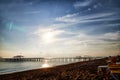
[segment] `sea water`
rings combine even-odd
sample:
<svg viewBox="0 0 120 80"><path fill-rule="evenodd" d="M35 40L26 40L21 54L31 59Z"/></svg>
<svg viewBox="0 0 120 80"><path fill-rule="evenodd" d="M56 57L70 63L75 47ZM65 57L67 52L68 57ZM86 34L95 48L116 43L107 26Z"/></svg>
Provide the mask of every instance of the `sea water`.
<svg viewBox="0 0 120 80"><path fill-rule="evenodd" d="M19 72L29 70L36 69L45 68L41 65L48 64L49 66L47 67L51 67L59 65L68 64L70 63L66 63L62 62L64 63L54 62L0 62L0 76L2 74L6 74L15 72Z"/></svg>

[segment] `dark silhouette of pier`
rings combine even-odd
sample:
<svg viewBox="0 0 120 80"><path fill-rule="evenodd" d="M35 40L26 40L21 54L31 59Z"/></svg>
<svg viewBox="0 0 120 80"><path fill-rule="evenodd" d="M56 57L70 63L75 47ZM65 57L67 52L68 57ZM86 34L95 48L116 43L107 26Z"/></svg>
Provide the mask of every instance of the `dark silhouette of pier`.
<svg viewBox="0 0 120 80"><path fill-rule="evenodd" d="M50 62L74 62L87 61L98 59L102 58L100 57L66 57L52 58L26 58L22 56L15 56L12 58L0 58L0 61L5 62L44 62L46 60Z"/></svg>
<svg viewBox="0 0 120 80"><path fill-rule="evenodd" d="M18 56L14 56L13 58L0 58L0 61L5 62L21 62L34 61L41 61L41 62L45 59L43 58L25 58L25 57L21 55L16 55Z"/></svg>
<svg viewBox="0 0 120 80"><path fill-rule="evenodd" d="M7 62L24 62L27 61L25 62L30 61L43 61L45 59L43 58L2 58L0 61Z"/></svg>

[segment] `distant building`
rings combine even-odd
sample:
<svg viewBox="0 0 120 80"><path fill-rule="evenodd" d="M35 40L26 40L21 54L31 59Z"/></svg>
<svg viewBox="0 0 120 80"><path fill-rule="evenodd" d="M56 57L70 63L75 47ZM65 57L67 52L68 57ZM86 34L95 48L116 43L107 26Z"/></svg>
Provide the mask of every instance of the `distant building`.
<svg viewBox="0 0 120 80"><path fill-rule="evenodd" d="M74 58L80 59L81 57L82 56L77 56Z"/></svg>
<svg viewBox="0 0 120 80"><path fill-rule="evenodd" d="M13 58L24 58L24 56L20 55L16 55L18 56L14 56Z"/></svg>

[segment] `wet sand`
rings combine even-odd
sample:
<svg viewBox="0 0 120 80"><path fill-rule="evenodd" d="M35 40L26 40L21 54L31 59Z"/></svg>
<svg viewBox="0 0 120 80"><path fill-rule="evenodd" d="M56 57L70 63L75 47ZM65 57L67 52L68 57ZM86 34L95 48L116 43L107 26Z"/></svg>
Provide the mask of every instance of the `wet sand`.
<svg viewBox="0 0 120 80"><path fill-rule="evenodd" d="M26 71L13 73L9 74L0 75L0 80L103 80L103 76L98 75L97 72L97 67L100 65L106 65L107 63L106 64L106 60L105 58L103 59L95 60L91 61L79 62L66 65L64 65L48 68L38 69Z"/></svg>

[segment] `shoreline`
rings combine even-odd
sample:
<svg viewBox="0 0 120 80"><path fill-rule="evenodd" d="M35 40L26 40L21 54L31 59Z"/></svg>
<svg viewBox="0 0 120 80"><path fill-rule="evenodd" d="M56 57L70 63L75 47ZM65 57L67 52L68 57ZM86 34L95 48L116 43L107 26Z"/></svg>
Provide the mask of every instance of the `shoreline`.
<svg viewBox="0 0 120 80"><path fill-rule="evenodd" d="M106 65L106 59L99 59L97 60L87 61L74 63L63 65L61 65L53 67L43 68L30 70L18 72L8 74L4 74L0 75L0 80L47 80L45 79L52 80L61 80L59 79L64 80L66 80L63 78L69 74L70 75L75 75L74 76L72 77L76 77L77 79L78 75L77 75L72 74L75 73L82 72L86 72L87 74L87 70L89 74L90 72L90 75L95 75L93 76L97 75L97 67L100 65ZM61 79L62 77L63 79Z"/></svg>

